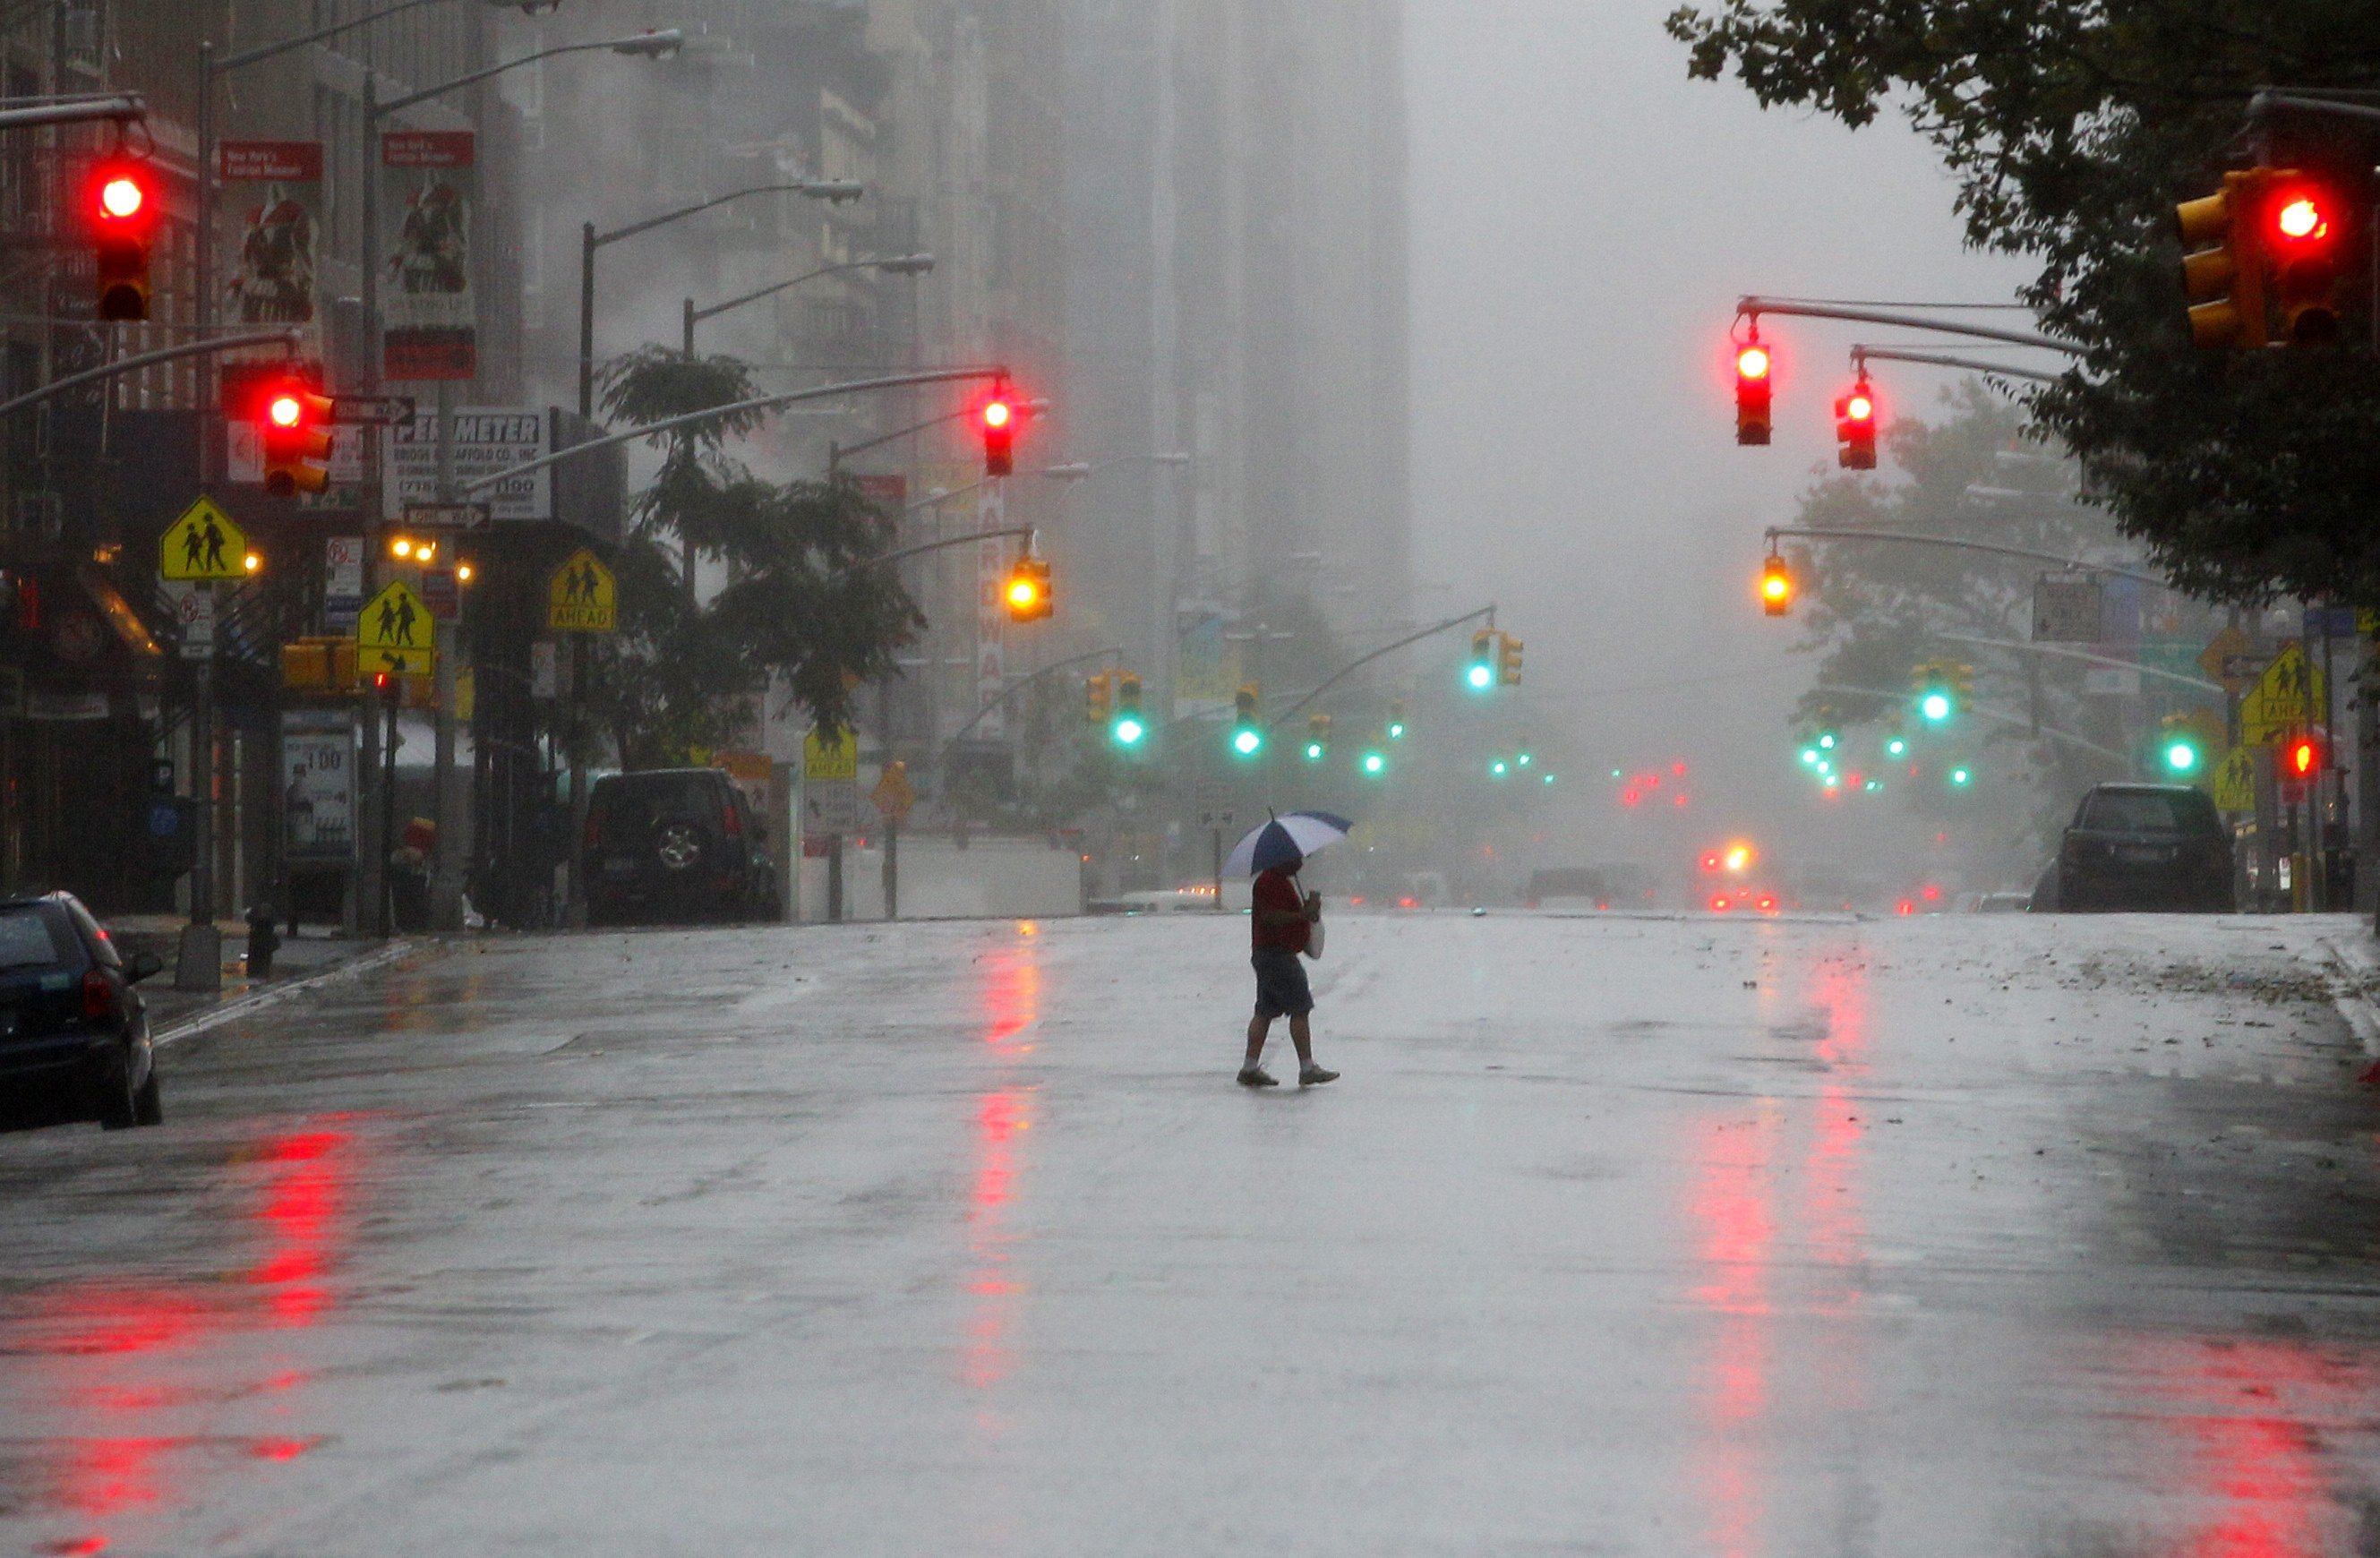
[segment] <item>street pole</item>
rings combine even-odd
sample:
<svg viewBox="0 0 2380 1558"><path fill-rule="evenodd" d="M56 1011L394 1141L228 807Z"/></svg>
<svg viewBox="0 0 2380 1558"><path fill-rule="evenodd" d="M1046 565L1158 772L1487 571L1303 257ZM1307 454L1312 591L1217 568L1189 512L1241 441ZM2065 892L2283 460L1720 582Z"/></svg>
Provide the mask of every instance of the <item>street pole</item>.
<svg viewBox="0 0 2380 1558"><path fill-rule="evenodd" d="M431 927L443 932L462 930L463 868L468 851L459 771L456 767L456 695L461 620L460 583L456 587L456 613L434 655L435 696L433 759L436 837L430 896ZM454 380L441 380L437 389L437 437L436 491L441 504L454 501ZM451 571L455 562L451 556L444 561Z"/></svg>
<svg viewBox="0 0 2380 1558"><path fill-rule="evenodd" d="M585 848L588 810L586 704L585 685L589 676L589 654L587 633L572 633L568 725L570 838L565 892L565 919L570 928L583 928L587 923L588 903L585 880L588 864Z"/></svg>
<svg viewBox="0 0 2380 1558"><path fill-rule="evenodd" d="M885 852L882 869L882 886L885 901L887 920L898 920L898 842L900 828L898 821L888 816L885 832Z"/></svg>
<svg viewBox="0 0 2380 1558"><path fill-rule="evenodd" d="M395 813L398 708L400 700L398 679L393 676L382 700L383 705L379 839L381 868L375 876L378 888L376 912L377 935L383 942L392 936L393 895L389 892L386 867L390 841L395 837Z"/></svg>
<svg viewBox="0 0 2380 1558"><path fill-rule="evenodd" d="M593 406L594 268L597 246L595 224L589 220L582 225L579 308L579 346L577 384L577 408L580 418L591 420Z"/></svg>
<svg viewBox="0 0 2380 1558"><path fill-rule="evenodd" d="M206 656L196 663L191 732L190 780L194 800L194 863L190 877L190 919L181 932L174 986L177 991L209 992L221 989L221 947L214 898L214 838L215 775L212 695L212 642ZM212 634L212 581L199 581L193 588L210 600L206 617Z"/></svg>

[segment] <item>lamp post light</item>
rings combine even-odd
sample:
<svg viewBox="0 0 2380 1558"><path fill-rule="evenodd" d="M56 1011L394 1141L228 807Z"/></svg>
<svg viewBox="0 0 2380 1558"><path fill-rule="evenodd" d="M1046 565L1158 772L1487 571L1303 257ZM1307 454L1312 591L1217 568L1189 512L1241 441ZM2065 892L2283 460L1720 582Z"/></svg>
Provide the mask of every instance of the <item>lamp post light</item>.
<svg viewBox="0 0 2380 1558"><path fill-rule="evenodd" d="M582 224L579 313L578 408L580 416L592 419L594 359L593 342L595 258L600 248L749 196L770 193L791 193L836 203L858 198L866 191L863 185L852 180L808 179L751 187L697 202L601 234L591 221Z"/></svg>
<svg viewBox="0 0 2380 1558"><path fill-rule="evenodd" d="M929 252L906 255L846 262L824 266L706 307L698 308L691 297L685 299L683 313L683 350L689 359L694 355L694 331L698 323L820 277L871 268L880 274L915 276L931 273L937 262Z"/></svg>

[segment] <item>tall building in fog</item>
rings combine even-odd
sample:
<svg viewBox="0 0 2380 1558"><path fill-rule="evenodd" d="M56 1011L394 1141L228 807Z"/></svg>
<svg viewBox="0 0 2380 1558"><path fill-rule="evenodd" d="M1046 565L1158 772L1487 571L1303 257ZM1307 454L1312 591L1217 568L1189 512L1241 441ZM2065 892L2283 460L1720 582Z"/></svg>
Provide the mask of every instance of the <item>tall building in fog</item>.
<svg viewBox="0 0 2380 1558"><path fill-rule="evenodd" d="M1406 419L1406 201L1401 8L1375 0L1073 0L1067 164L1070 183L1069 400L1059 415L1070 457L1117 462L1087 478L1071 522L1099 623L1186 706L1223 699L1254 667L1237 648L1251 623L1324 624L1345 645L1369 639L1410 616ZM1189 454L1186 467L1137 457Z"/></svg>

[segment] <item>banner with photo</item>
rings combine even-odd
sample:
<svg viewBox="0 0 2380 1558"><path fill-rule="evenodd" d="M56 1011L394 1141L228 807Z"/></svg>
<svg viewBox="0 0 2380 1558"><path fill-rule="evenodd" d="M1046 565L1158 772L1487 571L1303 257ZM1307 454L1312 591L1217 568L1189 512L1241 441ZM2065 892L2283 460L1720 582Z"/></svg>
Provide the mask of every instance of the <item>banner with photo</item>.
<svg viewBox="0 0 2380 1558"><path fill-rule="evenodd" d="M316 360L322 357L317 265L322 238L322 147L319 141L228 140L219 144L218 172L236 236L234 254L219 274L225 277L221 318L246 326L299 325L309 327L310 347L300 355Z"/></svg>
<svg viewBox="0 0 2380 1558"><path fill-rule="evenodd" d="M400 130L382 134L379 176L378 292L382 325L382 377L391 381L468 380L476 376L476 303L471 282L477 179L474 132Z"/></svg>

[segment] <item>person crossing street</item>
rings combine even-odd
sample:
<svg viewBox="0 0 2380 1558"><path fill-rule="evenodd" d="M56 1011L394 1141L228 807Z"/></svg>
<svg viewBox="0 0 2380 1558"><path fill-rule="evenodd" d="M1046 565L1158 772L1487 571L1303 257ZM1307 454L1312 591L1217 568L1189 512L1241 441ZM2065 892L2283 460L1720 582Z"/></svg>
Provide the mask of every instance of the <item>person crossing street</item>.
<svg viewBox="0 0 2380 1558"><path fill-rule="evenodd" d="M1293 853L1255 875L1251 899L1252 961L1257 983L1255 1008L1247 1029L1245 1060L1236 1080L1245 1088L1278 1086L1278 1080L1261 1067L1261 1057L1273 1019L1286 1016L1300 1067L1299 1085L1305 1088L1336 1080L1340 1074L1317 1065L1312 1053L1310 1015L1314 1004L1302 959L1320 918L1320 895L1301 895L1296 880L1304 857Z"/></svg>

